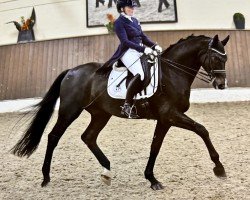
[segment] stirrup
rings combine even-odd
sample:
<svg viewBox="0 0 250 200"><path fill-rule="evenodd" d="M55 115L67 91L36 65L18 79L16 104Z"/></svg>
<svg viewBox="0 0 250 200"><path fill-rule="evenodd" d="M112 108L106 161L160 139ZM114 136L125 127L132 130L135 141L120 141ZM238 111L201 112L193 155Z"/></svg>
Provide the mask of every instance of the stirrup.
<svg viewBox="0 0 250 200"><path fill-rule="evenodd" d="M140 118L138 114L137 115L137 110L135 105L134 104L131 106L128 104L123 104L125 105L120 107L122 108L121 114L128 117L130 119L135 119Z"/></svg>

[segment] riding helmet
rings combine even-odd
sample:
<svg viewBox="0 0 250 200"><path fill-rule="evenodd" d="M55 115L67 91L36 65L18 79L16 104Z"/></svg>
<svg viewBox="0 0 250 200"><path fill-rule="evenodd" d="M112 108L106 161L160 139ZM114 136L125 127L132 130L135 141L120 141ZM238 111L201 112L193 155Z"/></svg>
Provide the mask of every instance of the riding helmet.
<svg viewBox="0 0 250 200"><path fill-rule="evenodd" d="M120 14L122 12L121 9L122 8L127 7L125 6L132 7L137 7L138 6L136 2L133 0L118 0L116 4L117 8L117 10Z"/></svg>

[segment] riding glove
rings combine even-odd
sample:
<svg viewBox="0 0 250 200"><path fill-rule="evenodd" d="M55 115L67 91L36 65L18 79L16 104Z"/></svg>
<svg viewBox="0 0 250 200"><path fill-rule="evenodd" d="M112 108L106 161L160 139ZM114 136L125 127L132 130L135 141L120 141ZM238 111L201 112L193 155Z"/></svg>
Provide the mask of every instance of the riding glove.
<svg viewBox="0 0 250 200"><path fill-rule="evenodd" d="M162 51L162 47L161 47L158 45L156 45L155 48L155 50L161 53Z"/></svg>
<svg viewBox="0 0 250 200"><path fill-rule="evenodd" d="M153 50L151 48L147 47L146 47L144 51L145 54L148 55L153 53Z"/></svg>

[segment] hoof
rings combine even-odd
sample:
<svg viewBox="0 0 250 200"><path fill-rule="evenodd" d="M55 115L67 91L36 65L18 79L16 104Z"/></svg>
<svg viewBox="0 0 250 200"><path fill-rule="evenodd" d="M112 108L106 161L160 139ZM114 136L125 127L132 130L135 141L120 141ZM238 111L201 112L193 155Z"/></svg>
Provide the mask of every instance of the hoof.
<svg viewBox="0 0 250 200"><path fill-rule="evenodd" d="M50 178L46 179L44 179L41 185L41 187L43 187L47 186L50 181Z"/></svg>
<svg viewBox="0 0 250 200"><path fill-rule="evenodd" d="M151 187L153 190L160 190L164 189L164 186L159 182L152 184Z"/></svg>
<svg viewBox="0 0 250 200"><path fill-rule="evenodd" d="M104 182L106 185L110 186L111 184L111 178L107 176L103 175L101 175L101 179L103 183Z"/></svg>
<svg viewBox="0 0 250 200"><path fill-rule="evenodd" d="M220 178L225 179L226 178L226 174L225 170L223 166L219 166L221 167L214 167L214 169L213 170L215 175Z"/></svg>
<svg viewBox="0 0 250 200"><path fill-rule="evenodd" d="M105 168L104 169L104 170L102 174L101 173L101 177L102 183L103 181L106 185L110 186L111 184L111 171Z"/></svg>

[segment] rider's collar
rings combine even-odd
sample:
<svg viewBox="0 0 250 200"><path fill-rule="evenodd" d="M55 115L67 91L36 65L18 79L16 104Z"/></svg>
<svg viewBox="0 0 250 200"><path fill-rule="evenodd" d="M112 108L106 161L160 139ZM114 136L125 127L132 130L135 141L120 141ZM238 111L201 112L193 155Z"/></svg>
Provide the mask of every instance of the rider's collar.
<svg viewBox="0 0 250 200"><path fill-rule="evenodd" d="M132 22L133 22L132 19L132 17L128 15L127 15L123 12L121 12L121 15L128 19Z"/></svg>

